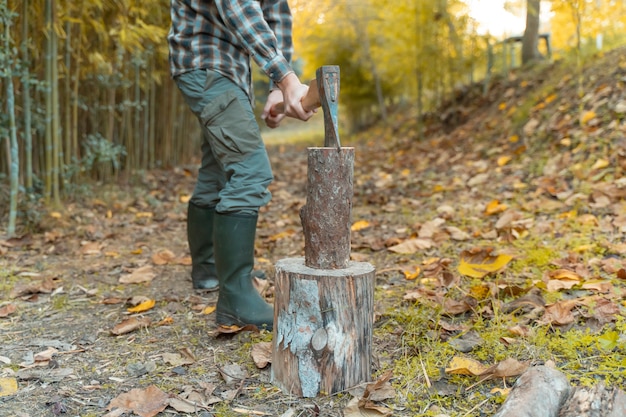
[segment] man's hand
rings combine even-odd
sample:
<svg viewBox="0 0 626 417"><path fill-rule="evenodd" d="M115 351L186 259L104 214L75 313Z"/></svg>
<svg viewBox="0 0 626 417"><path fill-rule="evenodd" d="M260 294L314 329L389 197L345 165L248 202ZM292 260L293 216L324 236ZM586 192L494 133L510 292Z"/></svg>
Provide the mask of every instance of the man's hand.
<svg viewBox="0 0 626 417"><path fill-rule="evenodd" d="M282 91L284 104L284 112L287 116L301 120L306 121L313 116L314 112L304 110L302 104L302 100L306 95L309 89L307 85L301 83L295 73L290 73L282 80L277 84L281 91Z"/></svg>
<svg viewBox="0 0 626 417"><path fill-rule="evenodd" d="M261 117L265 122L268 127L272 129L278 127L280 123L286 116L283 112L275 115L272 115L271 109L277 104L283 102L283 94L281 90L272 90L269 94L266 103L262 112Z"/></svg>

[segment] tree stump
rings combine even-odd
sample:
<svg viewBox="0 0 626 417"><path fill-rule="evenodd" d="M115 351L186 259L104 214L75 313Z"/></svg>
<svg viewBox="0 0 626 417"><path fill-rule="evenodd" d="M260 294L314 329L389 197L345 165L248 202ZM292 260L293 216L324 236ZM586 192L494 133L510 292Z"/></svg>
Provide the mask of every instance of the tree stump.
<svg viewBox="0 0 626 417"><path fill-rule="evenodd" d="M272 369L272 382L284 391L302 397L314 397L320 394L332 394L371 380L371 345L373 326L374 267L370 263L350 262L345 269L317 269L306 266L303 258L287 258L276 263L276 287Z"/></svg>
<svg viewBox="0 0 626 417"><path fill-rule="evenodd" d="M350 262L350 238L354 152L353 148L324 147L308 149L308 163L307 202L300 212L305 242L305 257L284 259L276 263L276 288L273 339L272 382L286 392L303 397L314 397L320 394L332 394L371 380L371 352L373 321L374 267L369 263Z"/></svg>

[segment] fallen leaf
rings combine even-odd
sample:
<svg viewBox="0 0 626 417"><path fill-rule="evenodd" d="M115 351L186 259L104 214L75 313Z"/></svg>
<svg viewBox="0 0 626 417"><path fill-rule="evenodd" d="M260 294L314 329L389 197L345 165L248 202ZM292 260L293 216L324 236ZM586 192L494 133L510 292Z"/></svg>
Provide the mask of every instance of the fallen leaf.
<svg viewBox="0 0 626 417"><path fill-rule="evenodd" d="M541 323L560 325L565 325L573 323L575 319L571 311L574 307L576 305L571 303L565 302L558 302L553 304L546 306L545 312L542 318Z"/></svg>
<svg viewBox="0 0 626 417"><path fill-rule="evenodd" d="M586 111L581 115L580 120L581 124L584 125L588 124L590 121L596 117L596 113L593 111Z"/></svg>
<svg viewBox="0 0 626 417"><path fill-rule="evenodd" d="M110 332L114 335L120 335L124 334L129 333L140 328L149 326L151 321L148 317L144 318L130 317L115 326Z"/></svg>
<svg viewBox="0 0 626 417"><path fill-rule="evenodd" d="M395 253L404 254L413 254L419 251L430 249L433 245L433 241L429 239L414 238L405 241L399 244L389 247L388 250Z"/></svg>
<svg viewBox="0 0 626 417"><path fill-rule="evenodd" d="M258 369L262 369L272 362L272 342L261 342L253 345L251 351L251 355L254 362Z"/></svg>
<svg viewBox="0 0 626 417"><path fill-rule="evenodd" d="M162 356L164 362L169 364L173 366L178 366L189 365L195 363L193 359L188 357L184 357L179 353L164 353Z"/></svg>
<svg viewBox="0 0 626 417"><path fill-rule="evenodd" d="M146 265L135 270L129 274L124 275L119 279L119 283L126 284L134 284L138 283L151 282L156 276L154 271L152 265Z"/></svg>
<svg viewBox="0 0 626 417"><path fill-rule="evenodd" d="M176 257L175 255L172 251L165 249L159 251L152 256L152 262L156 265L165 265L171 263Z"/></svg>
<svg viewBox="0 0 626 417"><path fill-rule="evenodd" d="M155 306L155 300L149 299L133 307L127 309L128 312L133 313L139 313L150 310L151 309Z"/></svg>
<svg viewBox="0 0 626 417"><path fill-rule="evenodd" d="M370 222L369 222L365 220L361 220L356 222L351 226L351 231L358 231L366 229L370 227L371 226Z"/></svg>
<svg viewBox="0 0 626 417"><path fill-rule="evenodd" d="M7 304L7 305L0 307L0 318L4 318L7 317L12 314L17 310L17 306L14 304Z"/></svg>
<svg viewBox="0 0 626 417"><path fill-rule="evenodd" d="M525 362L520 362L512 358L508 358L490 367L479 376L487 376L491 379L496 378L503 378L516 376L520 375L528 368L529 364Z"/></svg>
<svg viewBox="0 0 626 417"><path fill-rule="evenodd" d="M53 292L59 286L60 282L57 278L46 278L45 279L32 282L25 284L19 284L14 287L10 294L10 298L16 298L39 293L49 294Z"/></svg>
<svg viewBox="0 0 626 417"><path fill-rule="evenodd" d="M218 368L218 370L227 385L232 385L248 378L248 373L245 368L238 364L233 363L233 364L226 365Z"/></svg>
<svg viewBox="0 0 626 417"><path fill-rule="evenodd" d="M478 361L470 358L464 357L454 356L448 366L445 370L446 373L453 374L464 375L477 376L482 374L489 368Z"/></svg>
<svg viewBox="0 0 626 417"><path fill-rule="evenodd" d="M500 202L499 200L492 200L492 201L488 203L485 209L485 214L487 215L491 215L500 213L505 211L508 209L508 205Z"/></svg>
<svg viewBox="0 0 626 417"><path fill-rule="evenodd" d="M12 395L18 392L18 384L16 378L4 377L0 377L0 397Z"/></svg>
<svg viewBox="0 0 626 417"><path fill-rule="evenodd" d="M402 271L403 274L407 280L414 280L419 276L421 272L421 268L419 266L415 266L414 271L406 270Z"/></svg>
<svg viewBox="0 0 626 417"><path fill-rule="evenodd" d="M80 253L84 255L97 255L101 254L102 244L99 242L82 242L81 245Z"/></svg>
<svg viewBox="0 0 626 417"><path fill-rule="evenodd" d="M142 417L153 417L164 410L169 403L169 396L154 385L142 389L133 389L127 393L122 394L112 400L107 407L107 410L122 409L126 412L133 412Z"/></svg>
<svg viewBox="0 0 626 417"><path fill-rule="evenodd" d="M506 254L502 254L495 256L491 254L492 250L491 248L481 249L465 251L461 252L461 260L458 269L460 274L476 278L482 278L490 273L498 272L508 265L508 263L514 258L511 256Z"/></svg>
<svg viewBox="0 0 626 417"><path fill-rule="evenodd" d="M203 309L202 312L203 315L208 315L216 311L216 305L210 305L212 306L208 306Z"/></svg>

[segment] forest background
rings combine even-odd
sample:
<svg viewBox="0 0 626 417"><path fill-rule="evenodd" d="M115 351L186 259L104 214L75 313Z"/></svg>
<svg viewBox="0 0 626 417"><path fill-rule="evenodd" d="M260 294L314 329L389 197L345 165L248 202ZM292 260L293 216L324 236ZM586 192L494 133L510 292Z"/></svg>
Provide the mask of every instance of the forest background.
<svg viewBox="0 0 626 417"><path fill-rule="evenodd" d="M166 37L170 21L168 0L86 1L47 0L43 2L4 0L0 4L0 86L3 98L0 109L0 220L8 237L36 223L39 204L60 208L63 202L76 197L86 185L131 180L147 170L192 162L199 145L198 126L169 77ZM474 82L489 82L489 78L519 64L520 44L501 41L514 33L491 35L471 14L471 5L489 0L367 0L311 1L291 0L295 24L296 67L304 80L312 78L316 67L330 63L341 67L342 109L343 125L356 130L387 119L390 112L409 107L416 107L419 126L455 91ZM520 16L538 17L539 5L549 18L534 33L550 33L551 52L535 36L533 48L552 58L573 54L582 55L625 42L626 0L531 0L507 2L507 7ZM258 106L263 103L268 81L256 69L255 80Z"/></svg>

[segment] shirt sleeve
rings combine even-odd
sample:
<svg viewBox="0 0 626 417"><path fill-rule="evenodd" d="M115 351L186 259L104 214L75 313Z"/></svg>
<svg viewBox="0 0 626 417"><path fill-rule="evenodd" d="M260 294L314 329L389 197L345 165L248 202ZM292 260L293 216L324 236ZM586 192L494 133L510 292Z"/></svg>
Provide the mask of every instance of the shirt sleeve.
<svg viewBox="0 0 626 417"><path fill-rule="evenodd" d="M272 0L260 2L256 0L217 0L216 5L225 24L238 38L242 46L259 66L269 77L273 83L277 83L293 71L290 64L292 51L291 42L291 15L286 0Z"/></svg>

